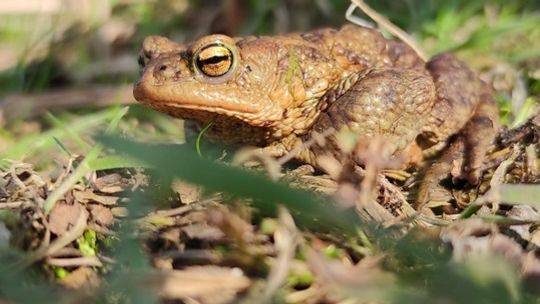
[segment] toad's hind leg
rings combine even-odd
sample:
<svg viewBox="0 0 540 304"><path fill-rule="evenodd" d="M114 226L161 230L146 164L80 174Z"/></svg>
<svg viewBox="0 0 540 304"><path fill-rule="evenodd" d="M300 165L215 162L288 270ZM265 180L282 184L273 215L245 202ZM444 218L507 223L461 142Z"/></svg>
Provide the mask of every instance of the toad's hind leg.
<svg viewBox="0 0 540 304"><path fill-rule="evenodd" d="M499 126L497 107L491 90L487 84L483 82L462 62L450 54L441 54L432 59L427 66L435 82L437 93L437 99L429 121L418 139L420 146L426 148L438 142L442 142L450 138L446 147L439 158L433 165L428 168L418 191L417 203L420 207L430 200L430 193L449 172L457 161L463 160L463 165L460 169L459 177L467 179L469 183L474 184L478 183L481 173L481 167L489 146L493 141Z"/></svg>

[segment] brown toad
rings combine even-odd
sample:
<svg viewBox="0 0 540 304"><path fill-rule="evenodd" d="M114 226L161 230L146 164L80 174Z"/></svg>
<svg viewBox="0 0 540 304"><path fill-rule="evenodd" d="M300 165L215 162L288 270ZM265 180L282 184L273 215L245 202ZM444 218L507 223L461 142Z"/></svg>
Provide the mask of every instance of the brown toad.
<svg viewBox="0 0 540 304"><path fill-rule="evenodd" d="M188 44L175 43L163 37L152 36L145 39L140 60L143 69L141 79L135 84L134 95L137 100L157 110L181 118L195 121L202 125L212 121L211 135L223 141L260 146L275 156L284 155L316 132L320 133L332 127L336 130L347 129L359 135L362 140L382 135L395 155L415 145L425 150L441 144L448 146L440 161L427 171L425 182L420 188L419 199L421 203L429 200L429 190L450 170L452 161L464 156L463 174L472 184L478 181L483 158L498 129L498 112L489 87L484 83L462 62L449 54L439 54L425 63L406 45L400 42L386 39L376 30L346 24L340 30L324 29L311 32L272 36L234 38L222 35L210 35ZM299 153L298 158L315 165L317 156L328 152L337 153L336 137L331 134L326 147L312 146Z"/></svg>

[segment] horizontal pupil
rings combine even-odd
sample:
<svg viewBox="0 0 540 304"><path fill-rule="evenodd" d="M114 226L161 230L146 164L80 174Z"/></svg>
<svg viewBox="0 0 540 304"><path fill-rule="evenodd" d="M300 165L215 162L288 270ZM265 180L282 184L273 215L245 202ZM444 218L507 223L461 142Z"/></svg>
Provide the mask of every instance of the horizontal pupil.
<svg viewBox="0 0 540 304"><path fill-rule="evenodd" d="M200 61L201 64L215 64L219 63L223 61L229 60L229 56L215 56L207 59L201 60Z"/></svg>

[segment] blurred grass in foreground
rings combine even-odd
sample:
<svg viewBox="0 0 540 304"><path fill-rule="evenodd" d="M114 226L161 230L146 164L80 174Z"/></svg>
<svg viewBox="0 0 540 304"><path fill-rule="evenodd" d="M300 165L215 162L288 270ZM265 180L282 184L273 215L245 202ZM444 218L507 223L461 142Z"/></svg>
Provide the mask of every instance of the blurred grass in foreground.
<svg viewBox="0 0 540 304"><path fill-rule="evenodd" d="M449 249L435 238L423 236L421 230L414 230L404 237L385 229L360 222L353 210L341 210L330 203L301 190L292 189L282 184L277 184L258 174L200 158L193 149L182 145L151 145L130 141L114 136L105 136L100 139L106 149L113 149L121 155L126 155L143 163L165 183L175 177L199 184L211 191L221 191L237 197L249 198L250 203L261 216L274 216L278 205L287 206L301 226L327 233L348 235L354 239L358 238L357 229L365 231L374 242L375 253L385 253L385 269L390 277L361 288L347 289L346 285L340 287L341 293L353 299L394 303L432 303L439 300L448 303L534 303L533 297L521 285L516 270L508 262L496 257L486 256L477 259L473 256L461 263L451 261ZM133 221L155 207L150 202L159 201L160 193L133 194L133 200L128 206L130 216L122 221L117 239L111 252L116 261L112 270L106 276L104 286L91 295L83 295L75 293L58 293L46 283L27 270L22 272L10 268L17 260L10 251L3 251L0 255L0 294L8 299L23 303L43 298L45 303L60 303L82 297L87 301L98 301L102 303L116 303L116 297L120 297L122 303L151 303L156 301L145 282L153 273L139 247L138 238L132 233L137 230ZM224 203L236 201L226 199Z"/></svg>

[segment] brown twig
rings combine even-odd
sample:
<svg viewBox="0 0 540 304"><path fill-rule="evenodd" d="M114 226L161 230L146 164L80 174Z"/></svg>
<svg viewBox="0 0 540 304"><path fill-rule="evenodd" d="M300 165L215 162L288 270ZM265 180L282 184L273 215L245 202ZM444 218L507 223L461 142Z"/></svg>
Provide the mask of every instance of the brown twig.
<svg viewBox="0 0 540 304"><path fill-rule="evenodd" d="M418 55L423 61L427 61L429 58L426 53L408 34L392 23L387 19L374 10L369 6L362 0L351 0L352 4L347 11L346 18L353 23L361 26L365 26L365 23L358 24L357 19L353 17L354 8L351 9L351 7L357 7L380 26L395 36L403 42L411 47Z"/></svg>
<svg viewBox="0 0 540 304"><path fill-rule="evenodd" d="M293 218L286 208L281 207L279 210L280 225L274 235L276 249L278 253L269 275L267 279L267 283L263 295L263 303L270 302L272 295L286 282L289 271L299 241L299 233L294 222Z"/></svg>
<svg viewBox="0 0 540 304"><path fill-rule="evenodd" d="M17 201L15 202L10 202L0 203L0 210L3 209L15 209L19 208L26 203L28 203L29 202L21 201Z"/></svg>
<svg viewBox="0 0 540 304"><path fill-rule="evenodd" d="M95 256L85 256L87 257L65 258L47 258L46 263L53 266L66 267L78 267L82 266L99 267L103 266L102 262Z"/></svg>
<svg viewBox="0 0 540 304"><path fill-rule="evenodd" d="M281 167L279 160L275 160L270 154L265 152L264 148L245 148L238 151L234 156L232 163L237 165L239 164L243 164L250 160L254 160L259 161L263 165L267 172L270 179L275 181L279 178Z"/></svg>
<svg viewBox="0 0 540 304"><path fill-rule="evenodd" d="M319 134L315 134L308 140L300 144L299 144L290 151L285 155L276 160L277 164L281 166L291 160L298 156L300 153L310 147L322 138L325 138L329 136L333 133L335 133L335 129L333 128L328 128L323 132Z"/></svg>

